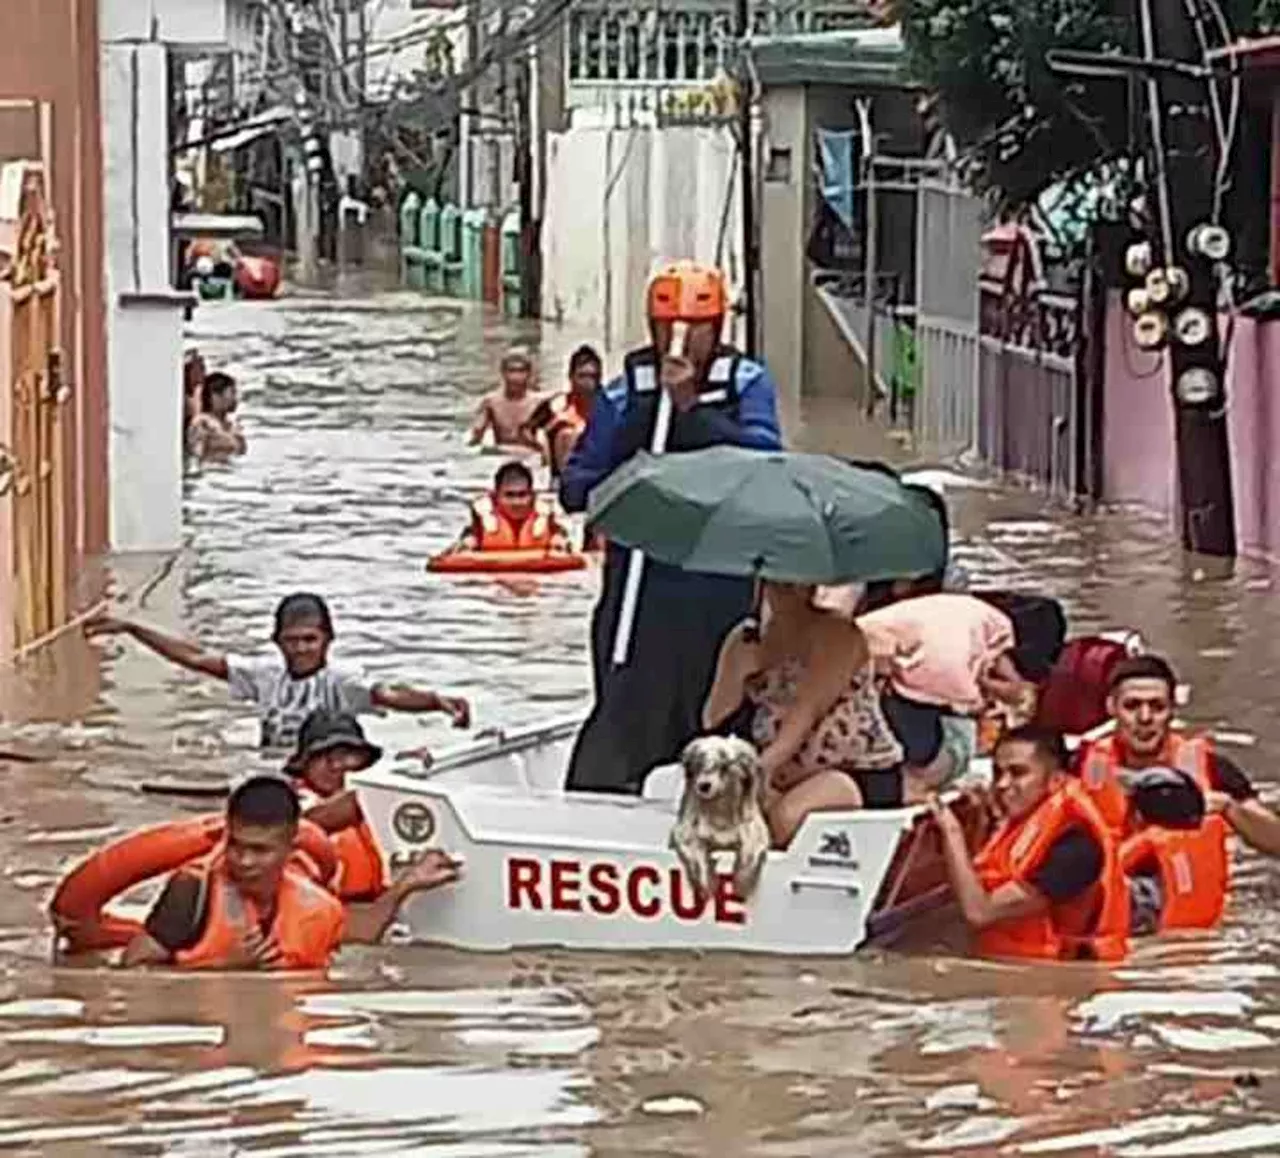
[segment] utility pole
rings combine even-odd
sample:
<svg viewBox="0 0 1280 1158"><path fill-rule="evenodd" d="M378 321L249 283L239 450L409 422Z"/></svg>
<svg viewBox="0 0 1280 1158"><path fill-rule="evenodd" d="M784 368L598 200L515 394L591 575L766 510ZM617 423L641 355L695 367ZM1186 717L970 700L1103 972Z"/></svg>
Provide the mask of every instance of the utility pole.
<svg viewBox="0 0 1280 1158"><path fill-rule="evenodd" d="M515 150L514 167L519 196L520 254L520 316L537 317L539 310L536 266L539 256L534 216L531 112L532 98L531 88L538 80L531 77L531 59L527 50L519 53L515 79Z"/></svg>
<svg viewBox="0 0 1280 1158"><path fill-rule="evenodd" d="M1209 102L1210 75L1200 79L1179 70L1164 70L1147 84L1153 161L1148 167L1148 205L1161 236L1153 248L1166 272L1180 267L1187 274L1182 300L1168 309L1169 341L1176 434L1182 540L1186 550L1231 559L1237 551L1226 403L1225 361L1218 326L1218 277L1214 259L1221 260L1220 250L1211 243L1201 250L1214 210L1218 147ZM1202 50L1186 6L1179 0L1138 0L1145 58L1205 66ZM1174 284L1175 298L1183 287ZM1166 284L1181 280L1166 276Z"/></svg>
<svg viewBox="0 0 1280 1158"><path fill-rule="evenodd" d="M464 208L470 206L475 199L474 178L475 167L474 162L476 123L474 110L478 108L481 90L478 76L473 79L462 94L462 108L459 115L459 202ZM469 71L473 69L482 49L481 21L483 0L466 0L466 59L465 68Z"/></svg>
<svg viewBox="0 0 1280 1158"><path fill-rule="evenodd" d="M744 313L746 336L745 351L748 356L755 356L758 342L757 321L757 278L758 263L753 148L753 91L749 58L749 40L751 35L750 0L735 0L735 30L739 43L737 106L740 168L742 236L744 271Z"/></svg>

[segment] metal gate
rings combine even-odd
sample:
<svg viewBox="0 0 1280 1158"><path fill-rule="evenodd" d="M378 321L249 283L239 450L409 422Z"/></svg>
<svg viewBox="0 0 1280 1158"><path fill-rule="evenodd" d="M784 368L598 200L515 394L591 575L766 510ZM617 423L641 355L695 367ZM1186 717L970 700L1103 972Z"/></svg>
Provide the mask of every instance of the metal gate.
<svg viewBox="0 0 1280 1158"><path fill-rule="evenodd" d="M979 279L984 209L982 201L949 179L925 178L919 182L917 199L916 299L917 303L916 338L919 369L919 391L914 408L913 423L916 440L926 450L941 454L959 453L976 444L979 367Z"/></svg>
<svg viewBox="0 0 1280 1158"><path fill-rule="evenodd" d="M8 446L0 445L0 502L7 503L10 574L0 578L0 586L12 588L12 643L19 648L64 623L68 605L65 509L68 488L64 414L68 393L61 380L59 342L59 278L56 266L52 215L42 165L18 161L0 168L0 215L9 235L8 278L0 284L0 333L8 332L8 356L0 366L0 403L9 413L0 416L0 434L8 431Z"/></svg>

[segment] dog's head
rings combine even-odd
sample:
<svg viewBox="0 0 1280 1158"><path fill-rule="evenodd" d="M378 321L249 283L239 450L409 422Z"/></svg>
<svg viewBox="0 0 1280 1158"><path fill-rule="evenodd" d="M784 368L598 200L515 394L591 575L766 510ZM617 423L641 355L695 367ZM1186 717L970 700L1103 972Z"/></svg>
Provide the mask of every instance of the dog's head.
<svg viewBox="0 0 1280 1158"><path fill-rule="evenodd" d="M759 793L761 786L761 771L758 753L750 743L735 737L708 736L695 739L686 746L680 758L686 777L686 790L704 804L719 802L736 805Z"/></svg>

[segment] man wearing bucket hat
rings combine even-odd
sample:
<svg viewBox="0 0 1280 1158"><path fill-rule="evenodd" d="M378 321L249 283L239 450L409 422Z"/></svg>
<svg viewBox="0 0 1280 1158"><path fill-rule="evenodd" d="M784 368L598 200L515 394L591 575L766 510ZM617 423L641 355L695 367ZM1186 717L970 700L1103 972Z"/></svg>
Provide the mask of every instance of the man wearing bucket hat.
<svg viewBox="0 0 1280 1158"><path fill-rule="evenodd" d="M333 889L343 901L371 901L386 889L387 875L381 846L365 818L355 792L346 787L347 774L370 767L382 758L383 749L369 742L356 716L321 708L310 713L300 729L297 747L283 769L318 800L307 809L305 816L329 833L339 857L339 868Z"/></svg>
<svg viewBox="0 0 1280 1158"><path fill-rule="evenodd" d="M684 743L698 733L701 711L722 637L751 610L752 586L749 580L691 573L646 559L642 569L625 549L613 544L607 548L602 592L592 620L592 644L596 702L575 748L566 786L574 790L638 792L649 769L674 760ZM765 451L781 449L775 384L764 365L721 343L729 301L724 275L712 267L685 260L660 269L648 285L647 308L651 344L626 355L623 373L599 392L586 428L565 465L559 497L568 511L583 511L592 490L639 451L678 453L726 444ZM623 615L631 575L642 576L633 616Z"/></svg>

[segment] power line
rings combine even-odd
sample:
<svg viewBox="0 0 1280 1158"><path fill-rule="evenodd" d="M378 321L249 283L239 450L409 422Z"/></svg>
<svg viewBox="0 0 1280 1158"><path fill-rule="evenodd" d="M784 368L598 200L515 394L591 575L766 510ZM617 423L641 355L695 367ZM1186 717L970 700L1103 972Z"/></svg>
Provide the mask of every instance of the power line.
<svg viewBox="0 0 1280 1158"><path fill-rule="evenodd" d="M539 0L528 17L509 32L488 38L484 50L460 72L425 84L408 84L415 98L434 97L454 98L479 80L492 68L523 53L549 30L570 8L573 0ZM245 78L268 89L276 89L291 82L295 85L301 84L300 64L318 65L323 62L319 54L292 51L287 63ZM365 53L365 60L397 53L407 48L436 39L460 27L462 20L412 30ZM348 125L364 123L369 118L362 117L350 106L340 110L326 109L330 119L340 119ZM342 62L330 54L328 62L336 72L344 73L359 66L359 58ZM279 0L271 11L280 16ZM387 103L397 100L394 91Z"/></svg>

